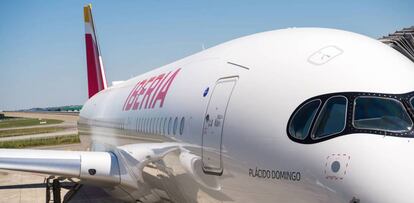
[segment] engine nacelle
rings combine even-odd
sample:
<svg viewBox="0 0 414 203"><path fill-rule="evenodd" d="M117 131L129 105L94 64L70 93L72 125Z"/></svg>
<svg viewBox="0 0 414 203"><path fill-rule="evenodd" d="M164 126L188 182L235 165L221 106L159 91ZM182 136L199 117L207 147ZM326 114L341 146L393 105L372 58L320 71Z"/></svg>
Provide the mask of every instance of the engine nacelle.
<svg viewBox="0 0 414 203"><path fill-rule="evenodd" d="M80 155L80 178L83 182L87 182L91 184L100 184L117 185L121 183L119 165L117 157L111 152L82 152Z"/></svg>

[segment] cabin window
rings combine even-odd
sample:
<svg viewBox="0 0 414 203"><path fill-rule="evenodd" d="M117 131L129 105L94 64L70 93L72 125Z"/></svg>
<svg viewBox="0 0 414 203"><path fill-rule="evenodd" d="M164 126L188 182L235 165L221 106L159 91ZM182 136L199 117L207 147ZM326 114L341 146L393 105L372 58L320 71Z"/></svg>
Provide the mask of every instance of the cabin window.
<svg viewBox="0 0 414 203"><path fill-rule="evenodd" d="M166 118L163 118L163 120L162 124L163 122L162 127L162 132L165 136L166 132Z"/></svg>
<svg viewBox="0 0 414 203"><path fill-rule="evenodd" d="M156 134L157 134L157 128L158 122L158 118L154 118L154 122L152 127L153 129L153 133Z"/></svg>
<svg viewBox="0 0 414 203"><path fill-rule="evenodd" d="M151 127L150 129L152 118L148 118L147 128L147 132L150 133L151 133Z"/></svg>
<svg viewBox="0 0 414 203"><path fill-rule="evenodd" d="M158 118L157 129L158 134L161 134L161 130L162 130L161 126L162 122L162 118Z"/></svg>
<svg viewBox="0 0 414 203"><path fill-rule="evenodd" d="M178 123L178 119L179 118L175 117L173 130L173 134L176 135L177 131Z"/></svg>
<svg viewBox="0 0 414 203"><path fill-rule="evenodd" d="M305 139L307 136L309 132L312 122L313 121L318 109L321 104L321 100L317 99L318 100L314 100L310 101L304 105L297 111L293 117L289 126L289 132L294 138L299 139Z"/></svg>
<svg viewBox="0 0 414 203"><path fill-rule="evenodd" d="M411 130L413 126L413 123L402 103L396 99L388 98L365 96L360 96L355 99L355 103L353 119L353 124L355 128L361 129L380 130L392 132L406 132Z"/></svg>
<svg viewBox="0 0 414 203"><path fill-rule="evenodd" d="M150 125L151 129L151 133L154 134L155 134L154 128L155 124L155 122L158 120L156 118L152 118L151 127Z"/></svg>
<svg viewBox="0 0 414 203"><path fill-rule="evenodd" d="M179 131L180 135L183 135L184 129L184 125L185 119L186 118L182 117L180 123L180 133Z"/></svg>
<svg viewBox="0 0 414 203"><path fill-rule="evenodd" d="M155 118L151 118L151 122L149 128L150 126L150 133L153 134L154 132L154 131L153 127L155 122Z"/></svg>
<svg viewBox="0 0 414 203"><path fill-rule="evenodd" d="M158 133L156 132L157 118L154 118L154 120L152 126L152 130L153 134L154 134Z"/></svg>
<svg viewBox="0 0 414 203"><path fill-rule="evenodd" d="M335 96L328 99L325 103L319 115L315 125L315 129L313 134L313 138L317 139L322 138L336 134L341 132L344 130L346 122L346 117L347 107L348 101L346 97L342 96Z"/></svg>
<svg viewBox="0 0 414 203"><path fill-rule="evenodd" d="M159 129L159 133L162 134L163 134L163 123L164 119L162 118L160 118Z"/></svg>
<svg viewBox="0 0 414 203"><path fill-rule="evenodd" d="M152 127L153 130L152 130L155 135L157 132L156 130L157 122L158 121L157 118L154 118L154 121Z"/></svg>
<svg viewBox="0 0 414 203"><path fill-rule="evenodd" d="M154 118L153 126L152 127L154 135L155 134L157 133L156 127L157 127L158 118Z"/></svg>
<svg viewBox="0 0 414 203"><path fill-rule="evenodd" d="M165 118L165 133L167 136L168 132L168 122L169 118L167 118L169 117Z"/></svg>
<svg viewBox="0 0 414 203"><path fill-rule="evenodd" d="M139 131L139 124L141 120L141 118L137 118L137 122L136 129L138 133Z"/></svg>
<svg viewBox="0 0 414 203"><path fill-rule="evenodd" d="M167 133L167 118L162 119L164 120L163 123L163 134L166 135Z"/></svg>
<svg viewBox="0 0 414 203"><path fill-rule="evenodd" d="M149 130L150 118L146 118L145 132L148 133L149 133Z"/></svg>
<svg viewBox="0 0 414 203"><path fill-rule="evenodd" d="M161 134L161 127L160 129L161 123L160 125L161 121L161 118L157 118L157 125L155 126L155 130L157 134Z"/></svg>
<svg viewBox="0 0 414 203"><path fill-rule="evenodd" d="M159 134L160 134L160 128L161 118L157 118L156 127L156 133Z"/></svg>
<svg viewBox="0 0 414 203"><path fill-rule="evenodd" d="M170 135L172 132L172 119L170 116L168 124L168 134Z"/></svg>
<svg viewBox="0 0 414 203"><path fill-rule="evenodd" d="M146 127L146 133L150 133L150 128L149 128L151 120L150 118L147 118Z"/></svg>
<svg viewBox="0 0 414 203"><path fill-rule="evenodd" d="M158 134L160 134L160 127L161 119L159 118L157 118L156 126L155 127L157 135Z"/></svg>
<svg viewBox="0 0 414 203"><path fill-rule="evenodd" d="M144 130L145 118L142 118L141 124L141 128L140 126L141 129L141 132L144 132Z"/></svg>

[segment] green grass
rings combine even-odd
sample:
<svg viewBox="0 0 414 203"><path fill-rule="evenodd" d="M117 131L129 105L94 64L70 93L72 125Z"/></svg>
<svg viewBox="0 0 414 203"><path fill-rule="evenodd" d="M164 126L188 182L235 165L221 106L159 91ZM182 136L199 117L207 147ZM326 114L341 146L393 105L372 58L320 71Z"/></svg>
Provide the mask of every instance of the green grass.
<svg viewBox="0 0 414 203"><path fill-rule="evenodd" d="M43 138L36 138L21 140L6 141L0 142L0 148L23 148L30 147L43 146L54 145L67 144L80 143L80 139L78 134L74 134L72 135L62 136Z"/></svg>
<svg viewBox="0 0 414 203"><path fill-rule="evenodd" d="M7 118L5 119L1 119L0 122L0 129L3 128L19 127L32 126L40 125L53 124L58 124L64 122L61 120L51 119L47 119L27 118Z"/></svg>
<svg viewBox="0 0 414 203"><path fill-rule="evenodd" d="M62 127L38 127L36 128L30 128L16 129L4 130L0 130L0 137L8 137L26 135L37 134L46 133L50 133L60 131L65 129Z"/></svg>

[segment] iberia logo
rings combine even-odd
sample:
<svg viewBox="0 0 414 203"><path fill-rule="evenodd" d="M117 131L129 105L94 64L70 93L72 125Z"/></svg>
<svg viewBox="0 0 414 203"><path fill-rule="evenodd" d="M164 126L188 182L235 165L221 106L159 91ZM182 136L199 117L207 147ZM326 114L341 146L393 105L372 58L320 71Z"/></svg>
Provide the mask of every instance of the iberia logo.
<svg viewBox="0 0 414 203"><path fill-rule="evenodd" d="M169 88L173 81L176 76L181 69L177 69L176 71L172 71L165 74L165 73L137 82L127 98L125 102L123 107L123 111L146 109L153 109L158 103L160 108L162 108L166 96Z"/></svg>

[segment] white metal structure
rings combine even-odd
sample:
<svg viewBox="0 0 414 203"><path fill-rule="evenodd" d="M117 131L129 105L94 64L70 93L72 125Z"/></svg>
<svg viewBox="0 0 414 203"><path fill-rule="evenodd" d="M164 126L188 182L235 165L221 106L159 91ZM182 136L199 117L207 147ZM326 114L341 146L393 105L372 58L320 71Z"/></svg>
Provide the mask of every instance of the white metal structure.
<svg viewBox="0 0 414 203"><path fill-rule="evenodd" d="M15 150L1 149L0 154L0 168L80 178L84 184L98 184L113 196L128 202L155 202L165 198L175 202L254 202L413 202L414 166L410 158L414 152L413 112L412 99L414 87L414 64L403 55L379 41L357 34L340 30L317 28L293 28L260 33L240 38L217 46L99 91L87 101L80 113L79 128L80 133L92 136L91 152L52 152L45 150Z"/></svg>

